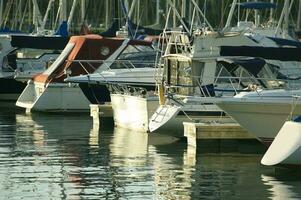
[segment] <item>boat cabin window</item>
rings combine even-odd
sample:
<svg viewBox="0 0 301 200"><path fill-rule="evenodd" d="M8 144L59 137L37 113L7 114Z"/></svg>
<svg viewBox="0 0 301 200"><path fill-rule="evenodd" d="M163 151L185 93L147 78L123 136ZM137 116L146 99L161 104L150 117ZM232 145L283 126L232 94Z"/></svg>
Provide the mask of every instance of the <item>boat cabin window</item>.
<svg viewBox="0 0 301 200"><path fill-rule="evenodd" d="M284 87L285 83L283 80L275 80L278 79L283 79L288 78L280 72L279 71L280 67L270 64L267 63L262 69L262 70L259 71L258 76L259 77L263 79L262 81L263 81L267 88L273 89L280 88Z"/></svg>
<svg viewBox="0 0 301 200"><path fill-rule="evenodd" d="M18 62L28 62L28 64L32 64L30 65L36 64L37 60L41 59L43 56L51 54L60 54L60 51L56 51L47 49L35 49L25 48L21 48L13 51L3 58L3 63L2 70L6 72L11 72L15 71L18 67ZM35 60L30 62L32 63L29 63L29 60ZM46 63L40 63L43 65Z"/></svg>
<svg viewBox="0 0 301 200"><path fill-rule="evenodd" d="M2 71L5 72L14 72L17 68L16 58L16 54L15 53L11 53L9 54L3 58Z"/></svg>
<svg viewBox="0 0 301 200"><path fill-rule="evenodd" d="M118 57L110 67L110 69L116 69L133 68L154 67L156 58L156 53L152 48L148 46L136 45L128 45L125 49Z"/></svg>
<svg viewBox="0 0 301 200"><path fill-rule="evenodd" d="M17 59L37 59L44 55L45 54L59 54L62 52L59 50L41 49L33 49L27 48L23 48L21 49L17 49L16 51Z"/></svg>
<svg viewBox="0 0 301 200"><path fill-rule="evenodd" d="M153 51L153 48L149 46L137 45L129 45L123 50L122 54L132 53L136 52L147 51Z"/></svg>
<svg viewBox="0 0 301 200"><path fill-rule="evenodd" d="M215 74L216 79L215 80L215 84L230 83L231 83L230 76L231 78L231 73L227 70L226 69L222 64L218 63L217 65L216 76Z"/></svg>
<svg viewBox="0 0 301 200"><path fill-rule="evenodd" d="M220 62L217 66L215 84L222 85L223 85L223 87L229 86L227 87L235 87L235 89L242 89L246 88L250 85L254 85L254 84L258 85L262 85L256 78L256 77L247 70L239 65Z"/></svg>

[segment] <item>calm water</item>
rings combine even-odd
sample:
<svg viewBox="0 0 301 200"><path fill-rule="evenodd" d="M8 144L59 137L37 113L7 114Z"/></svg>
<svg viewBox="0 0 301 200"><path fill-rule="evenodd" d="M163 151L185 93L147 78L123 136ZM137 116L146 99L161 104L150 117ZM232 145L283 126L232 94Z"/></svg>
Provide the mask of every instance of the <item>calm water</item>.
<svg viewBox="0 0 301 200"><path fill-rule="evenodd" d="M16 111L3 105L0 112L0 199L269 199L301 199L301 178L293 172L278 172L272 167L264 167L259 164L262 154L251 153L250 148L256 149L256 145L242 145L230 148L223 148L221 144L205 144L208 148L199 148L198 152L187 147L184 141L176 141L170 138L156 135L149 136L142 133L137 133L104 125L98 130L92 126L92 121L88 115L50 115L40 114L26 115L21 111Z"/></svg>

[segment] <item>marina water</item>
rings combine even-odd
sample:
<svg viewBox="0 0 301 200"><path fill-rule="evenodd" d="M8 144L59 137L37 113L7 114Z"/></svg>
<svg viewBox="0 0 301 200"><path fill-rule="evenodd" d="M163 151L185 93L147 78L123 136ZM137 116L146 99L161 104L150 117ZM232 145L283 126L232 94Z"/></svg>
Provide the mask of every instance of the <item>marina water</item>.
<svg viewBox="0 0 301 200"><path fill-rule="evenodd" d="M18 111L11 105L1 105L0 117L0 199L297 199L301 198L301 177L292 172L279 172L273 167L267 167L260 164L262 153L256 149L259 145L251 143L229 145L225 142L205 142L195 151L188 148L185 141L172 138L162 135L141 133L113 127L112 121L108 120L102 122L100 129L93 127L92 121L88 114L72 114L67 115L49 114L37 114L25 115L23 110Z"/></svg>

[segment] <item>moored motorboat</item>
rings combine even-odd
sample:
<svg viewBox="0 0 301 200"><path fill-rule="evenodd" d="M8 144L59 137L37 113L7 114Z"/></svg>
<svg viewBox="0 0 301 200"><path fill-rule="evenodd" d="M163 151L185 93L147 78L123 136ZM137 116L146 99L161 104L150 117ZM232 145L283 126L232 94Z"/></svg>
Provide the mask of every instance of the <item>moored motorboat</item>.
<svg viewBox="0 0 301 200"><path fill-rule="evenodd" d="M27 109L27 111L33 110L42 111L81 111L89 109L89 102L83 94L77 84L64 83L64 79L68 76L73 76L83 74L94 71L100 64L99 60L104 60L111 56L115 51L119 47L123 44L123 40L115 40L107 39L97 35L87 35L83 36L73 36L61 54L49 68L41 74L37 75L30 81L28 83L26 87L18 99L16 105ZM82 60L82 62L74 62L74 60ZM92 61L98 60L98 62L94 62ZM94 63L89 63L88 61L93 62Z"/></svg>
<svg viewBox="0 0 301 200"><path fill-rule="evenodd" d="M243 92L231 98L220 98L216 103L216 104L243 127L251 133L266 145L270 145L283 125L288 120L290 115L293 116L297 116L301 115L301 103L300 99L295 97L301 95L301 90L292 90L281 89L277 90L266 90L250 92ZM292 107L294 108L292 111Z"/></svg>
<svg viewBox="0 0 301 200"><path fill-rule="evenodd" d="M67 83L63 81L69 77L92 73L99 68L99 72L108 69L112 62L114 60L125 50L133 44L138 46L141 44L145 44L149 45L152 43L137 40L133 40L121 38L106 38L96 35L86 35L84 36L73 36L62 53L54 63L44 72L34 77L32 81L28 82L27 86L17 101L16 105L31 110L51 112L63 111L70 112L87 112L89 108L89 101L79 87L77 83ZM107 91L103 91L103 95L107 95Z"/></svg>
<svg viewBox="0 0 301 200"><path fill-rule="evenodd" d="M156 54L156 51L151 47L151 43L147 42L143 42L132 40L128 40L128 43L124 46L120 48L120 54L116 57L104 62L94 73L84 75L69 77L65 79L65 81L78 83L82 91L89 100L91 104L102 104L106 102L110 102L110 94L107 85L123 85L121 84L129 85L137 87L142 86L154 90L155 86L155 82L154 75L156 71L154 67L155 63L154 62Z"/></svg>

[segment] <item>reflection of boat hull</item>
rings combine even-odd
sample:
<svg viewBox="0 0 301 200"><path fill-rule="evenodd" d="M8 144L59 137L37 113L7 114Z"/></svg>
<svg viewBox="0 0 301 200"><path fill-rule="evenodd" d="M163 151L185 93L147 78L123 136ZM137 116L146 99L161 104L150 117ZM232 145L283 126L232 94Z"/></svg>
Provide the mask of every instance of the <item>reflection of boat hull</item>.
<svg viewBox="0 0 301 200"><path fill-rule="evenodd" d="M24 89L26 85L27 84L19 81L17 81L13 78L11 77L9 78L0 78L0 86L1 84L0 91L0 100L6 100L13 101L17 100L17 99L21 93Z"/></svg>
<svg viewBox="0 0 301 200"><path fill-rule="evenodd" d="M291 100L280 102L272 102L260 103L256 100L247 102L245 98L240 101L235 98L234 101L228 100L217 103L220 108L222 109L234 119L243 127L264 143L268 145L272 142L275 137L287 119L292 109ZM301 114L301 106L299 103L294 110L294 114Z"/></svg>
<svg viewBox="0 0 301 200"><path fill-rule="evenodd" d="M58 83L51 83L46 86L42 84L30 82L26 87L20 96L16 104L17 106L25 108L31 110L53 112L61 111L72 112L82 112L80 111L88 112L89 108L89 102L84 95L80 89L76 84Z"/></svg>

